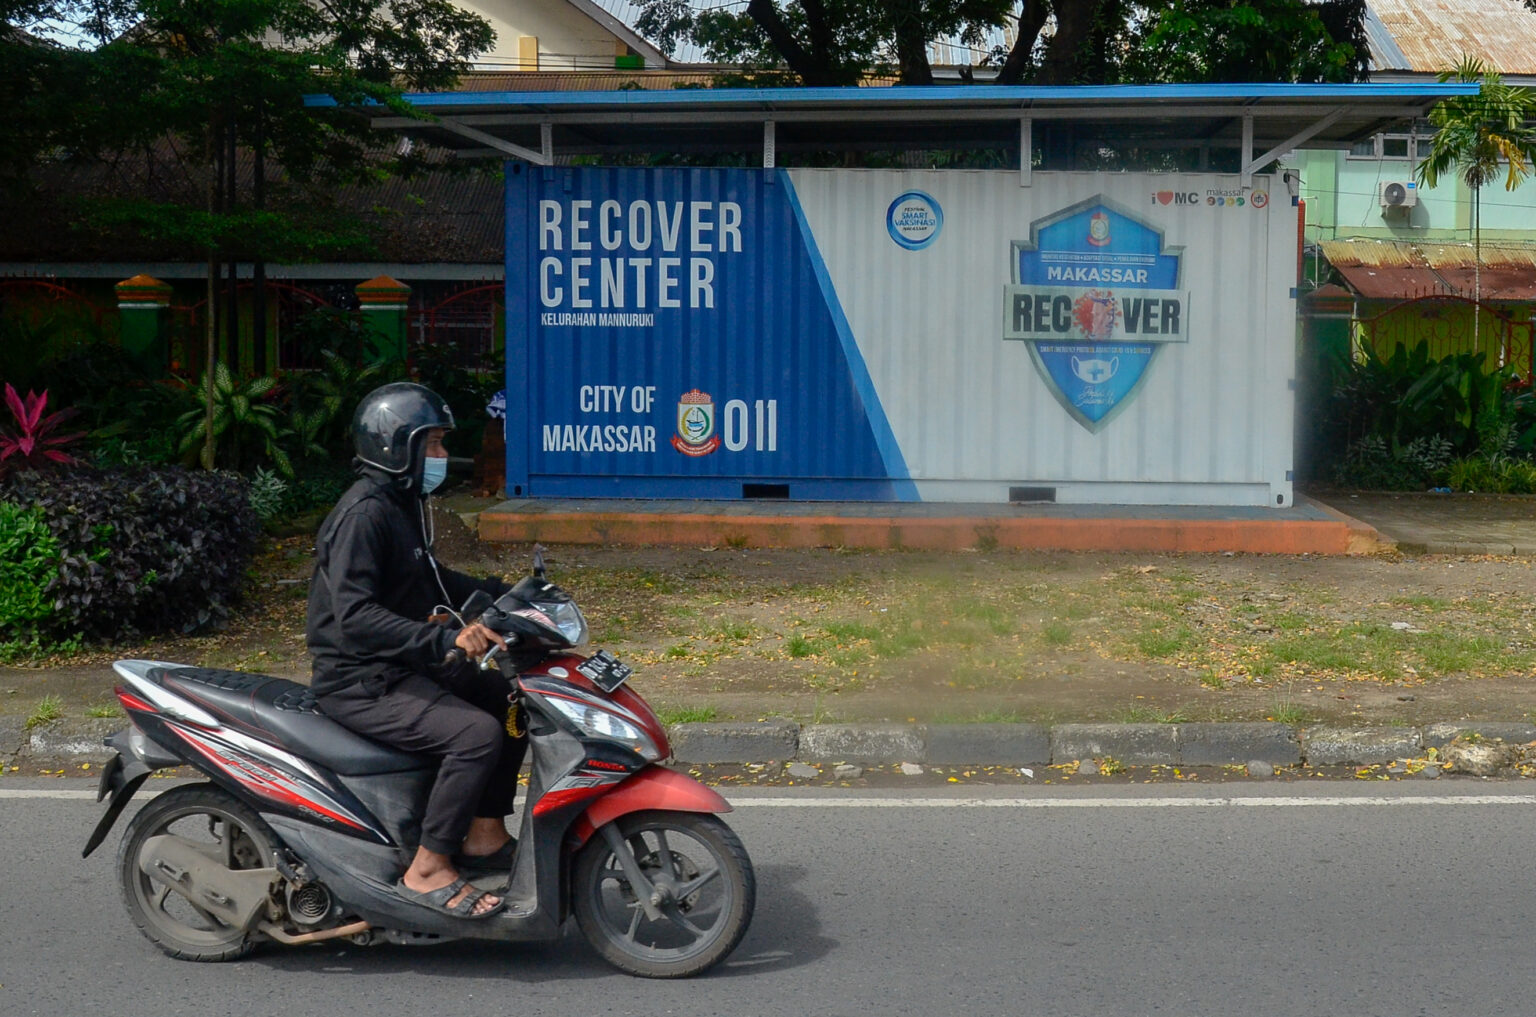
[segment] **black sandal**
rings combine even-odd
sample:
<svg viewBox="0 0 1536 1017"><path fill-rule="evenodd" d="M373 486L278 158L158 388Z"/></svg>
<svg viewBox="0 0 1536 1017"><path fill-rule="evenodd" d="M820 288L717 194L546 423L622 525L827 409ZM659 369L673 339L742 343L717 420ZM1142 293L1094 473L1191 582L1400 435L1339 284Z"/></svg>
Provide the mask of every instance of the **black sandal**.
<svg viewBox="0 0 1536 1017"><path fill-rule="evenodd" d="M400 897L409 902L451 917L475 920L491 917L507 906L505 899L500 900L495 906L478 913L474 909L489 892L472 887L458 903L451 906L447 903L461 890L470 884L463 878L459 878L450 885L430 891L419 892L411 889L401 880L395 884L395 890Z"/></svg>
<svg viewBox="0 0 1536 1017"><path fill-rule="evenodd" d="M461 874L472 877L493 875L506 877L510 875L516 851L517 843L516 838L511 838L495 851L487 855L469 855L461 852L452 856L451 861Z"/></svg>

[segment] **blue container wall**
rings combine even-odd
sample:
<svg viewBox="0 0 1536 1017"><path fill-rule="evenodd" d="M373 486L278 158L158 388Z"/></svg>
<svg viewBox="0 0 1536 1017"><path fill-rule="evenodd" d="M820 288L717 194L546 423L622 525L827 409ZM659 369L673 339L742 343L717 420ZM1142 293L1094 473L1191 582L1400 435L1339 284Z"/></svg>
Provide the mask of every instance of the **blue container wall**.
<svg viewBox="0 0 1536 1017"><path fill-rule="evenodd" d="M742 498L747 485L784 485L794 499L912 499L916 496L793 190L781 171L531 167L507 164L507 492L522 497Z"/></svg>

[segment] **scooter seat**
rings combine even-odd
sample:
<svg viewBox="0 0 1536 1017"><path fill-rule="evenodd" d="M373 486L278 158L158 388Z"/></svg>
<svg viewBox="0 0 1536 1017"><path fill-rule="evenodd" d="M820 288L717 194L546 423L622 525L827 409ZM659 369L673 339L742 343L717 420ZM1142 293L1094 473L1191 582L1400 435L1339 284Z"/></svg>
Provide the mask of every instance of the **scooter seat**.
<svg viewBox="0 0 1536 1017"><path fill-rule="evenodd" d="M287 679L246 672L192 667L151 669L147 678L193 701L224 719L265 735L284 748L346 777L425 770L436 765L430 758L384 746L351 731L319 711L314 695L307 687Z"/></svg>

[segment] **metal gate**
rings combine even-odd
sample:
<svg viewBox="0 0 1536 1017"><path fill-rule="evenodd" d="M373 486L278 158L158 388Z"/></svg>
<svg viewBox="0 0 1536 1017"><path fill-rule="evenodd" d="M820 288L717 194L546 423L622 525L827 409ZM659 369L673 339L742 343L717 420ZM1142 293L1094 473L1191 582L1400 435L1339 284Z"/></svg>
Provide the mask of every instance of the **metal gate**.
<svg viewBox="0 0 1536 1017"><path fill-rule="evenodd" d="M1455 355L1481 352L1486 354L1485 365L1489 370L1511 366L1522 382L1529 384L1532 378L1533 356L1533 331L1531 317L1516 318L1509 308L1498 308L1460 296L1438 295L1403 301L1372 316L1356 318L1353 324L1358 341L1385 360L1399 347L1411 350L1421 343L1427 344L1430 357L1436 360Z"/></svg>

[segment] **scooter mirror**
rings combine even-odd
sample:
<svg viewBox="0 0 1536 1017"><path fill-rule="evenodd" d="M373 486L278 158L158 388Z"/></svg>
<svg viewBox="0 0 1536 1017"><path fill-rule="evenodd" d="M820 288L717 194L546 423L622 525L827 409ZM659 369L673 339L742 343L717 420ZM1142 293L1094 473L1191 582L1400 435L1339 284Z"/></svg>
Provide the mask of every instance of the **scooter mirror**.
<svg viewBox="0 0 1536 1017"><path fill-rule="evenodd" d="M460 612L462 618L469 623L479 618L493 603L493 599L487 591L476 589L465 601Z"/></svg>

